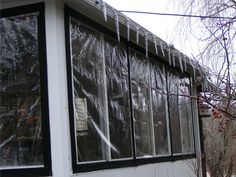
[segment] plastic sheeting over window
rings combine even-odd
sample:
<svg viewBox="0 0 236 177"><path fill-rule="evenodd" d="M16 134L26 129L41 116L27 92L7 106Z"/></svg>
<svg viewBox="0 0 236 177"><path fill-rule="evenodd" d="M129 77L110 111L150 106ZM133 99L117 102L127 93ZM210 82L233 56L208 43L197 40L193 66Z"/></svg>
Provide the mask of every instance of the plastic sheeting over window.
<svg viewBox="0 0 236 177"><path fill-rule="evenodd" d="M134 119L134 125L135 129L134 131L135 135L136 155L136 156L140 157L141 156L152 156L152 146L153 142L152 137L152 125L151 108L150 89L149 84L150 86L150 79L149 64L148 60L145 59L145 56L139 54L139 53L132 51L130 55L130 70L131 74L132 94L133 113Z"/></svg>
<svg viewBox="0 0 236 177"><path fill-rule="evenodd" d="M0 91L1 93L0 106L0 165L2 168L6 167L40 165L43 165L42 133L41 124L41 106L40 83L39 57L38 44L38 21L37 14L29 14L25 15L6 18L1 18L0 23L0 50L1 48L0 57Z"/></svg>
<svg viewBox="0 0 236 177"><path fill-rule="evenodd" d="M105 41L103 35L84 26L73 20L71 20L71 40L72 52L73 72L74 108L74 112L76 119L76 129L78 162L95 161L99 161L132 157L131 142L129 98L128 75L128 65L126 53L124 49L110 40Z"/></svg>
<svg viewBox="0 0 236 177"><path fill-rule="evenodd" d="M155 151L156 155L169 155L170 153L170 148L169 127L168 117L167 96L166 75L164 66L159 63L155 61L152 61L150 66L151 80L150 87L151 85L151 90L152 106L154 131L155 145Z"/></svg>
<svg viewBox="0 0 236 177"><path fill-rule="evenodd" d="M190 86L189 79L176 72L169 71L164 65L151 58L147 59L146 56L135 50L130 48L128 52L127 46L71 18L70 21L70 32L72 83L71 89L73 97L72 102L74 119L72 125L75 130L73 137L75 135L75 146L77 164L84 164L88 162L103 162L124 159L129 159L164 156L170 156L179 153L193 153L192 115L190 95Z"/></svg>
<svg viewBox="0 0 236 177"><path fill-rule="evenodd" d="M193 141L193 136L192 115L191 107L190 88L190 83L189 78L186 77L176 72L172 71L168 73L168 85L170 94L169 98L170 112L171 134L172 135L171 140L172 138L172 150L174 154L183 153L190 153L194 152Z"/></svg>
<svg viewBox="0 0 236 177"><path fill-rule="evenodd" d="M128 61L126 52L125 47L121 47L111 40L106 40L105 45L105 52L107 87L108 106L109 120L110 140L113 145L120 151L117 152L112 150L111 155L112 159L121 158L128 158L132 157L131 130L131 121L130 106L129 93L128 70Z"/></svg>
<svg viewBox="0 0 236 177"><path fill-rule="evenodd" d="M86 28L81 26L76 22L72 21L71 24L71 42L72 50L73 72L74 97L76 125L76 130L78 149L77 148L78 157L78 161L89 161L106 160L106 142L108 141L105 130L106 125L106 117L105 98L104 71L103 58L102 43L100 39L99 34Z"/></svg>
<svg viewBox="0 0 236 177"><path fill-rule="evenodd" d="M145 56L138 53L131 49L130 56L130 70L131 74L132 94L133 113L134 119L134 125L135 129L134 132L135 136L136 154L137 157L143 157L165 155L170 155L170 141L168 127L169 126L168 121L167 97L166 76L164 66L157 62L151 59L149 60L145 58Z"/></svg>

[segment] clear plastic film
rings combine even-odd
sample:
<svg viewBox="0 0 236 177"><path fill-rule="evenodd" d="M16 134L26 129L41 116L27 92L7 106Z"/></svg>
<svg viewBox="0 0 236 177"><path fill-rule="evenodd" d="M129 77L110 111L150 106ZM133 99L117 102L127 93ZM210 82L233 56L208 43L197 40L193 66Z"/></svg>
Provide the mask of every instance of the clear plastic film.
<svg viewBox="0 0 236 177"><path fill-rule="evenodd" d="M71 21L71 34L72 58L73 76L74 98L74 103L75 107L74 109L76 124L77 152L79 162L90 161L106 160L106 154L107 148L106 146L109 141L106 135L106 115L103 113L106 112L105 104L106 102L105 98L104 71L103 57L102 42L98 33L77 23L78 22Z"/></svg>
<svg viewBox="0 0 236 177"><path fill-rule="evenodd" d="M113 40L106 38L100 33L84 26L73 20L71 22L72 55L74 92L74 111L76 123L76 134L78 162L99 161L132 157L131 145L130 120L128 77L128 71L126 51Z"/></svg>
<svg viewBox="0 0 236 177"><path fill-rule="evenodd" d="M170 149L169 148L169 138L168 125L167 118L168 120L167 101L167 97L166 76L164 68L164 66L157 62L156 61L152 61L150 65L151 81L150 86L151 84L151 89L152 107L154 126L155 146L155 151L157 155L160 155L169 154Z"/></svg>
<svg viewBox="0 0 236 177"><path fill-rule="evenodd" d="M2 18L0 21L0 40L1 38L0 47L1 51L0 54L1 58L0 77L0 90L1 94L0 111L0 165L2 168L6 167L10 168L16 166L22 166L43 165L42 133L41 124L41 106L40 83L39 57L38 50L38 24L37 13L31 14L6 18Z"/></svg>
<svg viewBox="0 0 236 177"><path fill-rule="evenodd" d="M168 72L168 83L169 97L170 113L170 117L171 129L173 153L184 153L193 152L193 145L192 122L190 90L190 85L189 78L182 75L176 72L172 71L173 72Z"/></svg>
<svg viewBox="0 0 236 177"><path fill-rule="evenodd" d="M128 77L128 64L126 51L124 46L116 45L114 41L107 39L105 43L106 72L107 84L106 82L107 87L108 107L109 118L110 138L111 143L118 149L118 152L112 151L111 154L112 159L117 158L128 158L132 156L131 133L130 127L131 123L130 121L131 117L130 112L129 86Z"/></svg>
<svg viewBox="0 0 236 177"><path fill-rule="evenodd" d="M151 156L152 154L152 148L151 143L152 145L151 132L151 123L150 125L151 117L151 104L150 95L149 78L150 80L149 63L147 59L146 61L145 56L144 56L135 51L131 51L130 58L130 63L132 90L132 97L133 111L135 131L136 156L140 157L147 156Z"/></svg>

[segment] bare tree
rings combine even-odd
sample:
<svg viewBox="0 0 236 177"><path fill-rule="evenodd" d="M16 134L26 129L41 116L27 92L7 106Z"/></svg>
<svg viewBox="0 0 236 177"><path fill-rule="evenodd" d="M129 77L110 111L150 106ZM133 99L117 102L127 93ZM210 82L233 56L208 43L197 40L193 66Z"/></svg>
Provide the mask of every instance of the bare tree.
<svg viewBox="0 0 236 177"><path fill-rule="evenodd" d="M201 83L204 83L201 96L199 98L201 102L209 104L212 107L216 109L225 116L231 119L236 119L236 114L234 111L236 108L236 80L232 78L236 71L236 46L234 42L236 39L236 0L180 0L176 2L185 14L203 16L200 18L181 18L179 27L178 27L181 39L186 39L192 37L197 41L200 47L198 47L198 55L191 56L202 65L209 66L206 68L199 67L201 78Z"/></svg>
<svg viewBox="0 0 236 177"><path fill-rule="evenodd" d="M190 38L194 38L198 45L194 44L198 49L197 54L191 56L197 61L194 63L199 63L199 71L200 76L196 82L200 83L202 86L201 93L198 98L200 104L207 105L212 108L212 119L204 119L203 122L204 142L206 169L213 177L230 177L232 174L234 162L234 156L236 144L235 140L232 137L232 132L235 131L236 109L236 44L234 43L236 40L236 0L180 0L172 3L177 3L179 9L188 15L196 15L203 16L200 18L181 18L177 27L180 40L184 43Z"/></svg>
<svg viewBox="0 0 236 177"><path fill-rule="evenodd" d="M232 134L235 129L235 120L230 123L226 124L227 128L223 129L220 134L219 131L219 127L218 123L214 120L209 118L205 119L204 119L203 123L204 127L204 140L206 159L206 167L209 174L213 177L229 177L232 175L233 165L233 156L235 149L236 144L236 140L233 139Z"/></svg>

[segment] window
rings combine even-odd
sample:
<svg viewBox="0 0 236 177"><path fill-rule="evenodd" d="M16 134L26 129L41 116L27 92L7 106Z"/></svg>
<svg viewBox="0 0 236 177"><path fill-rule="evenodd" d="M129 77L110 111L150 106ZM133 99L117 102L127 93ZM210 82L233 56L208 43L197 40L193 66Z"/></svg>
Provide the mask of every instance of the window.
<svg viewBox="0 0 236 177"><path fill-rule="evenodd" d="M172 150L174 154L185 153L192 153L194 149L193 147L192 120L191 102L190 91L190 83L189 78L176 72L172 71L168 73L168 82L169 92L171 95L169 96L170 110L171 133L172 137L171 136L172 142Z"/></svg>
<svg viewBox="0 0 236 177"><path fill-rule="evenodd" d="M151 91L152 104L153 124L154 128L155 152L156 155L170 155L170 138L168 112L167 91L166 76L165 67L159 63L153 60L152 60L150 64L150 76L151 81L150 85Z"/></svg>
<svg viewBox="0 0 236 177"><path fill-rule="evenodd" d="M75 129L77 152L77 162L80 163L91 161L109 161L114 159L127 158L132 157L131 145L129 95L128 72L128 65L126 52L123 46L119 45L111 39L98 32L79 23L71 18L70 31L72 51L72 58L71 58L73 65L72 73L73 81L73 96L75 123Z"/></svg>
<svg viewBox="0 0 236 177"><path fill-rule="evenodd" d="M194 157L194 143L192 119L192 112L190 92L190 85L189 77L184 74L174 71L152 57L146 58L144 51L138 51L134 45L127 44L125 40L118 41L113 38L115 36L112 32L93 21L87 18L70 8L66 6L66 17L65 26L66 32L68 84L68 90L72 151L72 160L74 172L82 172L110 168L129 166L166 160L173 160L186 157Z"/></svg>
<svg viewBox="0 0 236 177"><path fill-rule="evenodd" d="M26 175L36 171L41 175L50 175L50 159L49 128L47 96L46 63L44 45L46 44L42 42L45 38L44 34L43 15L44 4L36 4L22 7L21 14L17 13L17 8L2 10L0 22L1 39L0 46L1 51L0 70L0 90L1 94L0 109L0 164L1 174L21 175L21 173Z"/></svg>
<svg viewBox="0 0 236 177"><path fill-rule="evenodd" d="M111 152L111 159L128 158L132 158L132 153L131 126L130 99L129 95L128 64L127 54L125 48L125 46L119 45L113 40L106 38L105 45L104 49L105 53L106 75L107 95L108 104L107 102L108 110L110 137L111 144L117 149Z"/></svg>
<svg viewBox="0 0 236 177"><path fill-rule="evenodd" d="M132 90L133 117L135 130L134 128L136 151L136 157L148 157L166 155L170 155L170 148L168 126L167 99L167 92L165 71L163 65L151 59L149 60L143 55L133 50L130 53L130 67Z"/></svg>
<svg viewBox="0 0 236 177"><path fill-rule="evenodd" d="M146 61L144 56L134 52L135 53L131 53L132 58L131 56L130 66L132 90L132 95L133 113L135 138L136 156L139 157L152 156L153 146L152 148L153 141L153 137L152 125L153 123L151 113L151 101L149 85L150 81L149 68L149 63L147 59Z"/></svg>

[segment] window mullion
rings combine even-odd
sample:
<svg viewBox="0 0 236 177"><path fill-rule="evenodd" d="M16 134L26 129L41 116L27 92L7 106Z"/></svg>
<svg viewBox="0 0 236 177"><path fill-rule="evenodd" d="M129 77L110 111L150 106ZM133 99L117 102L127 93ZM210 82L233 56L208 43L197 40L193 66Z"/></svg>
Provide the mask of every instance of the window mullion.
<svg viewBox="0 0 236 177"><path fill-rule="evenodd" d="M136 149L135 132L135 128L134 121L135 123L134 117L133 106L132 89L131 71L131 66L130 61L131 59L129 46L127 44L126 52L127 50L127 54L128 70L128 75L129 85L129 89L130 105L130 118L131 130L132 142L132 146L133 158L136 163Z"/></svg>
<svg viewBox="0 0 236 177"><path fill-rule="evenodd" d="M192 85L193 87L193 82L192 78L193 77L189 78L189 82L190 86L189 87L190 103L190 108L191 112L190 117L191 115L190 122L191 122L190 125L191 127L192 125L191 136L193 139L192 143L191 144L192 148L192 152L195 152L196 154L196 148L195 150L196 145L195 142L196 144L195 140L196 142L195 135L195 130L194 115L194 111L193 113L194 107L192 106L197 105L193 103L197 100L192 99L191 96L196 96L192 93L194 93L193 89Z"/></svg>
<svg viewBox="0 0 236 177"><path fill-rule="evenodd" d="M170 149L169 150L172 157L173 154L173 147L172 136L171 125L172 127L171 122L171 117L170 110L171 112L170 107L170 98L171 94L170 96L169 83L169 79L167 69L165 71L166 84L167 98L167 108L168 112L167 110L168 116L168 123L169 123L168 125L169 135Z"/></svg>
<svg viewBox="0 0 236 177"><path fill-rule="evenodd" d="M172 145L171 140L171 134L170 123L170 119L169 104L168 91L167 76L166 68L164 66L163 69L163 73L165 73L165 78L166 90L166 94L165 109L166 113L167 129L168 145L168 151L169 155L173 153L171 152L172 150L171 143Z"/></svg>
<svg viewBox="0 0 236 177"><path fill-rule="evenodd" d="M179 118L180 126L180 130L181 146L181 151L184 152L184 148L183 143L184 143L183 136L183 118L181 112L181 104L184 104L180 102L180 97L181 99L182 101L183 97L182 95L181 97L181 94L185 94L181 92L181 87L180 89L181 84L184 84L180 82L182 82L181 78L178 77L177 90L177 100L179 112ZM180 96L179 95L180 92Z"/></svg>
<svg viewBox="0 0 236 177"><path fill-rule="evenodd" d="M104 120L101 120L103 130L106 140L102 142L103 149L102 147L103 158L104 156L106 160L110 161L111 159L111 152L110 145L111 147L110 138L109 123L108 106L108 99L107 92L106 75L106 71L105 54L105 46L104 35L101 33L100 35L102 51L102 55L103 69L104 89L104 103L105 109L104 116Z"/></svg>

